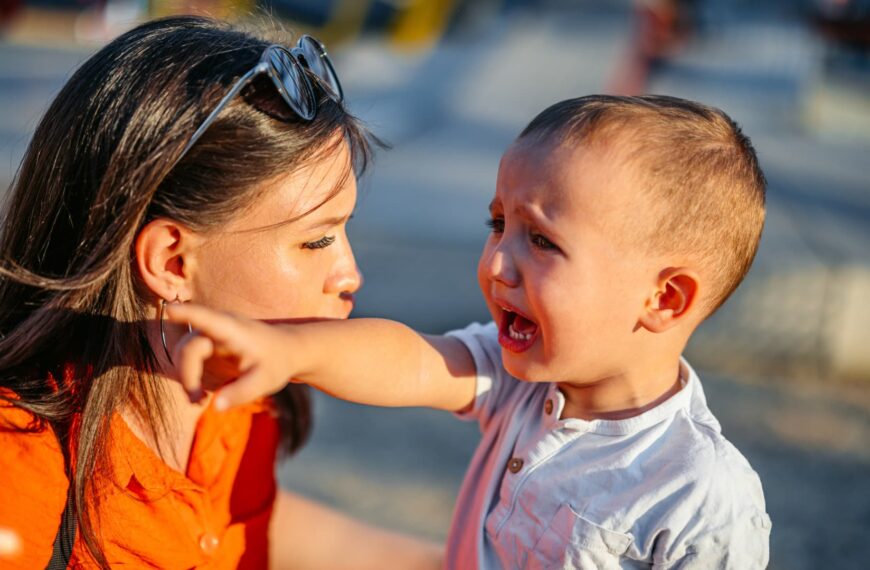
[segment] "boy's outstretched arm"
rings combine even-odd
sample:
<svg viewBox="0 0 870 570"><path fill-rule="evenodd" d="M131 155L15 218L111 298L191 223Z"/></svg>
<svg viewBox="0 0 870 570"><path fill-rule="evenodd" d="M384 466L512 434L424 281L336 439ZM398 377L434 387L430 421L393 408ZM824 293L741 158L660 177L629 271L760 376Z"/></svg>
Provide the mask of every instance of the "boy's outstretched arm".
<svg viewBox="0 0 870 570"><path fill-rule="evenodd" d="M258 321L234 316L191 304L167 306L167 315L173 322L190 324L196 332L186 337L175 347L173 358L184 386L190 394L201 394L203 371L224 370L216 376L228 379L238 376L218 390L215 405L220 409L252 401L280 390L288 381L303 382L339 398L365 404L385 406L423 406L455 411L465 408L473 402L475 390L475 367L471 355L460 341L451 337L423 335L400 323L381 319L332 320L289 325L269 325Z"/></svg>

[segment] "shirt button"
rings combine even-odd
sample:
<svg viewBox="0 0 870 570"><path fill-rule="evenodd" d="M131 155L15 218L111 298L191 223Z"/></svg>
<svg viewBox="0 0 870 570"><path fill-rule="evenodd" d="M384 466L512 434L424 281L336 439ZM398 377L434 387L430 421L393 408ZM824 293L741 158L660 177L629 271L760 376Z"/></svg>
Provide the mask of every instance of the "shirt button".
<svg viewBox="0 0 870 570"><path fill-rule="evenodd" d="M510 460L508 464L508 468L511 473L515 473L519 472L522 468L524 464L523 460L515 457Z"/></svg>
<svg viewBox="0 0 870 570"><path fill-rule="evenodd" d="M199 545L202 552L208 555L213 555L217 550L220 544L220 540L216 535L207 532L202 535L199 540Z"/></svg>
<svg viewBox="0 0 870 570"><path fill-rule="evenodd" d="M552 399L548 399L545 403L544 409L546 414L548 415L552 413L553 411L554 405Z"/></svg>

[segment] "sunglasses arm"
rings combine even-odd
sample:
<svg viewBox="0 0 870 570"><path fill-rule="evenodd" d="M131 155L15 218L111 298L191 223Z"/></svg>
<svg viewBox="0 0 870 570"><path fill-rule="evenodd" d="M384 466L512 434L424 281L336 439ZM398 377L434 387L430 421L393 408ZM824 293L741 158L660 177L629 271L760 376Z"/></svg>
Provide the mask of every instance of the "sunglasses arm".
<svg viewBox="0 0 870 570"><path fill-rule="evenodd" d="M255 76L268 71L268 64L265 62L260 62L257 66L252 69L239 78L230 90L220 101L217 105L191 137L180 156L184 156L203 134L213 122L228 103L243 89L250 83Z"/></svg>

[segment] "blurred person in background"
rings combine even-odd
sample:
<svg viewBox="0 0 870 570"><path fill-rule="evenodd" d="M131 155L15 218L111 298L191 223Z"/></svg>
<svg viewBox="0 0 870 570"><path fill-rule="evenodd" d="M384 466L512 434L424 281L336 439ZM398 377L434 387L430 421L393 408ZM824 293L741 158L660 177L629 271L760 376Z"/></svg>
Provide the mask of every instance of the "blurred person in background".
<svg viewBox="0 0 870 570"><path fill-rule="evenodd" d="M4 0L0 5L0 32L3 32L4 27L10 22L11 22L23 5L23 0Z"/></svg>
<svg viewBox="0 0 870 570"><path fill-rule="evenodd" d="M652 69L663 60L679 51L693 30L696 0L635 0L633 13L634 31L631 42L623 57L624 61L619 68L619 73L611 82L608 92L624 95L638 95L644 92Z"/></svg>
<svg viewBox="0 0 870 570"><path fill-rule="evenodd" d="M0 529L14 530L19 540L18 554L4 554L3 568L83 567L228 568L298 567L347 568L425 568L438 566L442 551L428 543L369 527L276 487L274 466L278 449L291 453L304 444L310 428L310 406L306 390L297 386L229 413L217 414L207 393L191 399L172 377L170 349L185 329L163 324L165 304L189 301L259 319L346 319L362 280L344 229L356 201L356 176L366 168L374 138L343 106L340 84L320 42L304 36L291 52L260 37L207 19L180 17L147 23L117 38L83 64L59 93L38 126L6 201L0 244Z"/></svg>

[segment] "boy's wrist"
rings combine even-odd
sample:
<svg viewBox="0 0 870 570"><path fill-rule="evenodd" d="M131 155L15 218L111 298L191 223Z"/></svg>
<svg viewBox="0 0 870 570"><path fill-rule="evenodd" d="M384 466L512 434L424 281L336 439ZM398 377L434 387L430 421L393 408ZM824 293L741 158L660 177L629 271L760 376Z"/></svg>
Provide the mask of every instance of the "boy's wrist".
<svg viewBox="0 0 870 570"><path fill-rule="evenodd" d="M314 373L318 369L319 349L322 344L316 341L312 342L311 337L316 335L311 334L311 324L286 325L281 327L281 334L274 349L283 355L282 360L282 369L287 372L286 383L303 383L312 384L311 380Z"/></svg>
<svg viewBox="0 0 870 570"><path fill-rule="evenodd" d="M297 348L300 343L293 331L296 325L284 325L280 327L279 334L275 336L275 343L272 349L281 355L280 360L281 371L286 375L285 379L286 383L300 383L299 376L301 375L299 367L301 363L299 356L302 352Z"/></svg>

